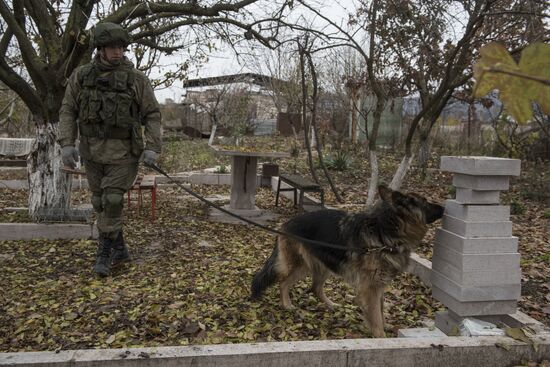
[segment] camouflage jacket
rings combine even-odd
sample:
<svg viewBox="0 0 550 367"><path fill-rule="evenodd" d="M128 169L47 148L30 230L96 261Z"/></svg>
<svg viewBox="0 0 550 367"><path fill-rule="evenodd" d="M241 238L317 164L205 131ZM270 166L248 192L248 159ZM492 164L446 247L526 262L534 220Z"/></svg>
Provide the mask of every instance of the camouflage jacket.
<svg viewBox="0 0 550 367"><path fill-rule="evenodd" d="M100 163L111 164L120 164L136 162L142 150L146 149L161 153L161 117L159 107L149 80L143 73L133 67L132 63L125 58L121 65L114 67L103 63L97 55L92 63L78 67L69 78L60 112L59 140L60 146L74 145L79 130L80 145L79 150L82 158ZM107 113L109 108L104 106L114 105L112 98L119 98L111 90L105 91L98 87L89 87L89 77L90 71L97 73L92 80L109 80L113 73L131 81L127 86L128 94L134 101L126 101L135 107L135 124L131 121L127 121L123 128L113 127L120 123L117 112L120 108L120 104L113 107L111 113ZM94 114L90 113L89 98L91 92L97 100L92 101L98 104ZM102 131L112 125L115 132L110 131L106 134L95 132L98 129ZM89 131L90 126L95 129L93 134ZM130 106L125 106L128 111Z"/></svg>

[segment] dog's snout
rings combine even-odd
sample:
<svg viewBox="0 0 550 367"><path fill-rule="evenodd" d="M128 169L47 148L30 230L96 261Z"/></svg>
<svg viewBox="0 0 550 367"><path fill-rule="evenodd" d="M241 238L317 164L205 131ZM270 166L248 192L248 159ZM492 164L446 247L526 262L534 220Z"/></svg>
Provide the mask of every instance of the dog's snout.
<svg viewBox="0 0 550 367"><path fill-rule="evenodd" d="M442 218L445 209L444 206L437 204L430 203L430 207L426 220L428 224L432 223L441 218Z"/></svg>

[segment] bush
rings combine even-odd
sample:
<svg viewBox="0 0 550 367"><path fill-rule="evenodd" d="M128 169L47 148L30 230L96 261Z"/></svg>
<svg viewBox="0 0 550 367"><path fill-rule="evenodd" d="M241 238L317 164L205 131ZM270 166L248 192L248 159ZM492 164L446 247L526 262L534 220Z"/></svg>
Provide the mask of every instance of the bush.
<svg viewBox="0 0 550 367"><path fill-rule="evenodd" d="M326 157L325 162L327 168L338 171L345 171L350 168L353 161L350 155L346 152L342 151L338 151L337 153L330 154Z"/></svg>

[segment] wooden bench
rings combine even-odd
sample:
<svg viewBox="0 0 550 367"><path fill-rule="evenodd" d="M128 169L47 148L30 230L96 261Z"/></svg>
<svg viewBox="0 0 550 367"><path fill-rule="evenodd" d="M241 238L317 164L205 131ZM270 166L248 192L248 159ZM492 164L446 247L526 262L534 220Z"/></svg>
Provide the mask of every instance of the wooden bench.
<svg viewBox="0 0 550 367"><path fill-rule="evenodd" d="M306 178L299 175L280 175L277 188L276 199L276 206L278 206L279 196L281 191L294 191L294 205L299 205L299 207L303 209L304 193L307 192L315 192L320 193L321 201L321 206L324 207L324 191L322 187L316 183ZM283 182L292 187L287 188L281 188L281 182ZM300 191L299 202L297 199L297 193L298 189Z"/></svg>
<svg viewBox="0 0 550 367"><path fill-rule="evenodd" d="M156 190L157 186L156 181L156 175L146 175L144 176L137 176L132 187L128 191L127 195L128 205L130 208L131 191L138 191L138 210L141 211L141 207L143 204L142 195L142 191L147 190L151 190L151 205L152 221L154 222L156 218Z"/></svg>

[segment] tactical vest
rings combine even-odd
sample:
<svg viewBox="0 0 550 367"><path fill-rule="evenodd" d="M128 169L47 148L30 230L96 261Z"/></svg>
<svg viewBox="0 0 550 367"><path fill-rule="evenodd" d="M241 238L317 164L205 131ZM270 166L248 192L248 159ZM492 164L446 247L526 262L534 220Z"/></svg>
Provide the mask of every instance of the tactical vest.
<svg viewBox="0 0 550 367"><path fill-rule="evenodd" d="M139 115L133 87L135 79L134 75L129 69L121 68L103 74L95 65L90 64L83 67L80 77L81 90L78 98L79 106L79 127L81 136L115 139L132 139L132 133L139 125Z"/></svg>

